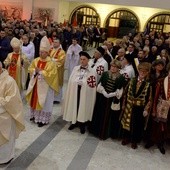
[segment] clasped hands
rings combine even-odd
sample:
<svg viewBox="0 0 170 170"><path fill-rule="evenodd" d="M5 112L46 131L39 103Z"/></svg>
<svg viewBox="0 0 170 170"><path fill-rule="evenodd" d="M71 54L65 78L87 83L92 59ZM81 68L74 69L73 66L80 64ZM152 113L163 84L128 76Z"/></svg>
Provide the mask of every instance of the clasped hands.
<svg viewBox="0 0 170 170"><path fill-rule="evenodd" d="M36 67L35 70L35 72L34 77L35 77L40 73L41 69Z"/></svg>
<svg viewBox="0 0 170 170"><path fill-rule="evenodd" d="M102 94L107 98L110 98L116 96L118 94L115 92L108 93L104 90L102 90Z"/></svg>

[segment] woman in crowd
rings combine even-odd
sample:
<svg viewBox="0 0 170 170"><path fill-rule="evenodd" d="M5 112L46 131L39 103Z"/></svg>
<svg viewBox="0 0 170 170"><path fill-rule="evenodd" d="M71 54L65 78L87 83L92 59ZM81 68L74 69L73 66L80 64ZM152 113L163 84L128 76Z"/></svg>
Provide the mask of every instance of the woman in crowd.
<svg viewBox="0 0 170 170"><path fill-rule="evenodd" d="M95 106L93 114L93 118L89 128L90 133L91 133L100 138L104 140L110 137L114 138L118 136L119 128L119 122L120 100L123 91L124 77L120 74L119 70L121 67L121 63L117 60L113 59L111 63L110 62L111 67L109 71L103 73L99 82L97 89L97 94Z"/></svg>
<svg viewBox="0 0 170 170"><path fill-rule="evenodd" d="M170 57L167 50L166 49L162 49L164 50L161 50L160 57L158 55L158 59L163 59L164 60L166 65L170 62Z"/></svg>
<svg viewBox="0 0 170 170"><path fill-rule="evenodd" d="M159 80L158 81L156 85L155 94L154 98L152 115L153 119L152 124L150 136L150 139L145 146L145 148L149 148L155 144L157 144L157 145L159 149L162 154L165 154L165 151L164 144L166 140L166 139L170 138L170 134L168 134L170 131L170 116L169 112L170 102L170 62L167 67L168 75L166 77Z"/></svg>
<svg viewBox="0 0 170 170"><path fill-rule="evenodd" d="M131 79L125 91L125 95L123 101L123 110L121 120L121 122L123 130L123 136L122 145L126 145L131 142L131 148L136 149L137 147L137 143L139 143L143 138L144 129L145 125L145 117L147 117L150 111L151 107L151 98L152 94L151 87L150 83L148 82L148 78L150 70L150 64L146 62L142 62L144 63L140 63L138 67L138 71L139 75L134 78Z"/></svg>

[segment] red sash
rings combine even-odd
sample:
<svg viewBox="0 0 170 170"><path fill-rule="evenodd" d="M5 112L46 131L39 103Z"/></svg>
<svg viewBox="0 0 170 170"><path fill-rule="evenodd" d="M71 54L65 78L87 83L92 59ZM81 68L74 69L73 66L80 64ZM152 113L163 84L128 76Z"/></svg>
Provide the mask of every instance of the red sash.
<svg viewBox="0 0 170 170"><path fill-rule="evenodd" d="M17 63L19 56L19 54L17 54L13 53L12 55L11 62L8 68L9 75L15 79L16 81L16 76L17 72L16 74L17 68Z"/></svg>
<svg viewBox="0 0 170 170"><path fill-rule="evenodd" d="M31 105L30 103L32 109L36 109L37 104L38 100L37 85L37 79L33 89L31 101ZM45 67L47 62L45 61L46 62L39 60L37 65L37 69L38 68L42 70L44 70Z"/></svg>
<svg viewBox="0 0 170 170"><path fill-rule="evenodd" d="M59 48L54 58L57 59L59 54L61 50L61 48Z"/></svg>
<svg viewBox="0 0 170 170"><path fill-rule="evenodd" d="M56 55L55 52L52 51L53 49L50 50L50 56L55 58L56 59L57 59L59 54L61 50L61 48L59 48L57 52L56 51ZM55 57L54 55L55 53Z"/></svg>

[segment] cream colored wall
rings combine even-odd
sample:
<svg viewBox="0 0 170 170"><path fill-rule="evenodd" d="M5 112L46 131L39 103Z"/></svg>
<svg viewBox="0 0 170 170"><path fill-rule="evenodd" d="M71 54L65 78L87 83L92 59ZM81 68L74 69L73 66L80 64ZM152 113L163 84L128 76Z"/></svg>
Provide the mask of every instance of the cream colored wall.
<svg viewBox="0 0 170 170"><path fill-rule="evenodd" d="M63 20L68 20L69 18L70 13L69 12L69 2L64 0L60 0L59 4L59 8L58 19L57 20L60 24L60 22L62 23L65 21Z"/></svg>
<svg viewBox="0 0 170 170"><path fill-rule="evenodd" d="M31 18L31 14L33 9L33 0L23 0L23 14L22 19L26 19L29 20Z"/></svg>
<svg viewBox="0 0 170 170"><path fill-rule="evenodd" d="M119 9L127 9L133 12L138 17L140 25L140 31L144 31L145 27L145 25L148 19L152 16L158 13L163 12L170 12L169 10L158 9L154 8L138 7L126 6L114 5L100 4L88 3L70 2L69 5L69 14L76 8L83 5L88 5L94 8L95 8L99 15L101 20L101 27L104 27L105 25L106 20L108 15L113 11Z"/></svg>
<svg viewBox="0 0 170 170"><path fill-rule="evenodd" d="M23 0L0 0L0 4L2 5L7 4L14 4L19 3L19 4L23 2Z"/></svg>
<svg viewBox="0 0 170 170"><path fill-rule="evenodd" d="M165 9L169 10L170 9L170 5L169 0L86 0L86 2L95 3L110 4L120 5L124 6L122 5L126 6L124 5L133 6L138 6L143 7L158 8ZM84 0L68 0L66 1L70 1L83 2L84 4Z"/></svg>
<svg viewBox="0 0 170 170"><path fill-rule="evenodd" d="M61 1L57 0L33 0L33 5L35 9L35 7L48 8L55 8L55 10L54 21L58 21L59 9L59 2Z"/></svg>

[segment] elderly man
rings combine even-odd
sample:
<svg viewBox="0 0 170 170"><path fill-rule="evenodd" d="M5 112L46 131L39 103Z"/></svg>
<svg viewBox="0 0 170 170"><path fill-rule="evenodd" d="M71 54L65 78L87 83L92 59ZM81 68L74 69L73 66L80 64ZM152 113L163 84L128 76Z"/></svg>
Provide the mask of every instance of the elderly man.
<svg viewBox="0 0 170 170"><path fill-rule="evenodd" d="M94 58L92 59L90 59L89 64L97 74L97 81L98 83L103 72L107 71L108 69L108 64L104 58L103 58L105 51L105 49L101 47L98 47L95 52L94 54Z"/></svg>
<svg viewBox="0 0 170 170"><path fill-rule="evenodd" d="M2 64L0 61L0 82L1 86L0 91L0 164L6 164L10 162L14 157L15 145L15 140L19 135L22 130L24 130L23 111L23 107L19 91L16 83L14 79L10 76L6 70L2 68Z"/></svg>
<svg viewBox="0 0 170 170"><path fill-rule="evenodd" d="M5 61L4 62L5 65L8 70L10 76L12 76L16 82L19 88L21 94L23 97L23 90L24 90L27 77L27 72L29 64L30 64L28 59L27 58L21 51L21 44L20 40L14 37L11 41L11 45L13 49L13 52L8 54L8 55Z"/></svg>
<svg viewBox="0 0 170 170"><path fill-rule="evenodd" d="M65 98L63 110L64 110L63 119L71 122L71 127L70 125L69 130L71 130L79 126L80 128L80 133L83 134L85 133L85 124L87 121L91 121L95 102L96 92L96 74L94 70L89 66L88 62L91 57L90 57L88 53L82 51L79 55L80 55L80 65L75 67L71 75L68 83L68 87L66 93L66 98Z"/></svg>
<svg viewBox="0 0 170 170"><path fill-rule="evenodd" d="M64 76L64 72L65 56L66 56L65 52L62 48L61 43L60 45L60 40L58 39L56 40L54 40L53 43L53 47L50 51L50 56L52 59L52 60L56 62L56 64L58 72L59 84L59 88L60 88L58 96L55 96L54 102L56 103L60 103L62 99L62 91Z"/></svg>
<svg viewBox="0 0 170 170"><path fill-rule="evenodd" d="M115 58L116 59L120 61L122 61L124 59L125 53L125 49L124 48L120 48L118 51L118 54L117 52L118 56L117 54Z"/></svg>
<svg viewBox="0 0 170 170"><path fill-rule="evenodd" d="M46 36L44 36L41 41L40 48L40 57L34 59L29 68L29 72L31 76L31 77L29 85L27 92L26 98L30 106L30 112L31 116L30 121L33 121L38 124L38 127L41 127L49 123L52 112L53 106L54 96L56 92L57 94L59 89L58 84L58 77L57 68L55 62L51 61L51 58L48 56L50 48L50 44Z"/></svg>

